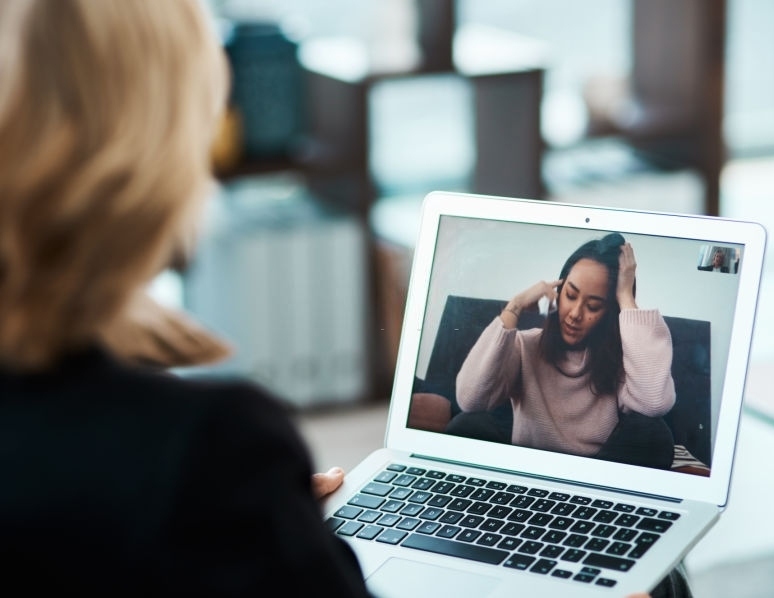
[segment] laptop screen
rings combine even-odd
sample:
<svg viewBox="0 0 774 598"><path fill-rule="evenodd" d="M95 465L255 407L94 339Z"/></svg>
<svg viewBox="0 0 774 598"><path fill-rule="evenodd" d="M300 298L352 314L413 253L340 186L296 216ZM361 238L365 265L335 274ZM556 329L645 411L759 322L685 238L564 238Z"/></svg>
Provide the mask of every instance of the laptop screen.
<svg viewBox="0 0 774 598"><path fill-rule="evenodd" d="M637 306L647 315L646 321L619 322L616 301L608 301L608 286L614 283L610 268L595 257L607 237L616 246L607 252L618 255L617 240L608 231L449 216L441 216L416 369L415 402L409 426L541 449L606 459L708 476L712 462L713 431L716 426L744 246L737 244L629 233L621 236L630 246L636 263L634 293ZM555 286L558 302L543 294L533 305L523 305L516 326L520 332L503 334L504 320L500 314L515 296L529 297L530 287L559 280L566 263L568 285ZM450 402L449 418L438 408L438 420L428 419L434 402L439 394ZM563 340L561 316L583 339ZM556 343L555 358L545 343ZM547 332L550 319L558 333ZM595 389L607 383L616 390ZM671 361L661 356L671 350Z"/></svg>
<svg viewBox="0 0 774 598"><path fill-rule="evenodd" d="M405 410L393 404L405 430L420 431L449 439L436 441L456 459L492 460L494 468L515 463L527 470L557 465L558 477L570 477L579 466L567 457L582 457L583 467L605 479L603 461L636 466L630 477L633 487L645 480L712 478L717 466L725 489L732 462L764 244L760 236L746 243L750 223L724 226L716 219L572 206L516 201L448 193L425 209L414 262L393 397L411 395ZM434 444L391 428L414 451ZM619 311L618 297L626 298L627 284L637 308ZM621 240L629 247L626 266L619 262ZM739 304L745 288L755 294ZM475 440L459 443L451 437Z"/></svg>

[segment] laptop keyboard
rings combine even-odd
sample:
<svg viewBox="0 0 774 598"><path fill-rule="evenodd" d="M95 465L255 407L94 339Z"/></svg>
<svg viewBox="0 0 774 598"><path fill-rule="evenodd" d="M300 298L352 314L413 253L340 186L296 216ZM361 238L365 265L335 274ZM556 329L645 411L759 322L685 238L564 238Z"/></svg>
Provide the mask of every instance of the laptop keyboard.
<svg viewBox="0 0 774 598"><path fill-rule="evenodd" d="M330 528L340 535L396 545L547 575L610 587L615 586L616 580L606 576L605 571L627 572L679 517L678 513L586 496L552 491L541 488L391 463L327 521Z"/></svg>

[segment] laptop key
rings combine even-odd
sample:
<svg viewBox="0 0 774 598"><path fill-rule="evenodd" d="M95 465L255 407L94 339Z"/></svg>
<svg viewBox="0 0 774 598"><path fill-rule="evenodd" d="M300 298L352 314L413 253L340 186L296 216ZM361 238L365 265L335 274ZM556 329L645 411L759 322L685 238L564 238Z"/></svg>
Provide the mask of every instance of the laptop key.
<svg viewBox="0 0 774 598"><path fill-rule="evenodd" d="M349 536L353 536L359 531L363 528L364 524L352 521L350 521L337 528L336 533L340 535Z"/></svg>
<svg viewBox="0 0 774 598"><path fill-rule="evenodd" d="M614 540L619 540L625 542L629 542L637 536L639 532L633 529L626 528L620 529L613 535Z"/></svg>
<svg viewBox="0 0 774 598"><path fill-rule="evenodd" d="M401 474L391 482L395 485L407 487L414 483L417 479L416 476L411 475L407 474Z"/></svg>
<svg viewBox="0 0 774 598"><path fill-rule="evenodd" d="M459 541L466 542L472 542L476 540L480 536L482 532L476 530L466 529L461 532L457 538Z"/></svg>
<svg viewBox="0 0 774 598"><path fill-rule="evenodd" d="M512 537L504 537L501 541L496 547L511 551L515 550L523 541L520 539Z"/></svg>
<svg viewBox="0 0 774 598"><path fill-rule="evenodd" d="M494 546L502 539L502 535L491 533L484 533L475 543L486 546Z"/></svg>
<svg viewBox="0 0 774 598"><path fill-rule="evenodd" d="M470 498L477 501L487 501L490 497L494 495L495 491L490 489L482 488L477 488Z"/></svg>
<svg viewBox="0 0 774 598"><path fill-rule="evenodd" d="M538 497L542 498L548 496L549 492L548 490L536 488L531 488L533 489L528 490L527 494L531 496Z"/></svg>
<svg viewBox="0 0 774 598"><path fill-rule="evenodd" d="M636 524L640 517L635 515L627 514L621 514L614 522L615 525L623 527L631 527Z"/></svg>
<svg viewBox="0 0 774 598"><path fill-rule="evenodd" d="M400 543L404 538L408 532L402 531L395 529L385 529L376 539L376 541L395 545Z"/></svg>
<svg viewBox="0 0 774 598"><path fill-rule="evenodd" d="M489 488L496 490L503 490L505 489L507 485L506 483L492 480L486 483L486 487Z"/></svg>
<svg viewBox="0 0 774 598"><path fill-rule="evenodd" d="M430 489L435 483L434 479L428 478L420 478L415 481L411 486L413 488L417 490L421 490L422 491Z"/></svg>
<svg viewBox="0 0 774 598"><path fill-rule="evenodd" d="M381 533L385 529L377 525L368 524L355 536L362 539L372 540Z"/></svg>
<svg viewBox="0 0 774 598"><path fill-rule="evenodd" d="M545 499L540 499L531 505L530 509L534 511L547 512L551 510L556 504L556 502L551 500Z"/></svg>
<svg viewBox="0 0 774 598"><path fill-rule="evenodd" d="M434 521L426 521L420 525L415 531L425 534L434 534L442 525Z"/></svg>
<svg viewBox="0 0 774 598"><path fill-rule="evenodd" d="M391 527L397 524L401 520L400 516L393 514L385 514L376 522L380 525L384 527Z"/></svg>
<svg viewBox="0 0 774 598"><path fill-rule="evenodd" d="M345 520L335 517L331 517L326 520L326 524L331 531L335 531L339 527L345 523Z"/></svg>
<svg viewBox="0 0 774 598"><path fill-rule="evenodd" d="M367 523L373 523L383 515L378 511L370 510L365 510L357 519L360 521Z"/></svg>
<svg viewBox="0 0 774 598"><path fill-rule="evenodd" d="M448 508L458 511L464 511L472 504L472 500L461 498L457 498L451 502L448 506Z"/></svg>
<svg viewBox="0 0 774 598"><path fill-rule="evenodd" d="M377 475L374 479L375 482L390 483L397 475L397 473L392 471L383 471Z"/></svg>
<svg viewBox="0 0 774 598"><path fill-rule="evenodd" d="M427 504L434 507L445 507L453 499L449 496L445 495L435 495L429 500Z"/></svg>
<svg viewBox="0 0 774 598"><path fill-rule="evenodd" d="M516 495L510 492L501 491L494 494L489 501L497 505L506 505L510 503L514 499Z"/></svg>
<svg viewBox="0 0 774 598"><path fill-rule="evenodd" d="M576 549L569 549L561 556L561 560L565 560L569 562L578 562L587 554L585 551Z"/></svg>
<svg viewBox="0 0 774 598"><path fill-rule="evenodd" d="M436 535L442 538L452 538L460 532L462 528L452 525L444 525L441 529Z"/></svg>
<svg viewBox="0 0 774 598"><path fill-rule="evenodd" d="M500 530L504 526L505 522L498 519L488 518L480 525L480 529L484 531L492 532L496 532Z"/></svg>
<svg viewBox="0 0 774 598"><path fill-rule="evenodd" d="M447 555L490 564L499 564L509 556L508 552L500 549L472 544L463 543L431 536L415 534L409 534L401 546Z"/></svg>
<svg viewBox="0 0 774 598"><path fill-rule="evenodd" d="M548 497L549 499L562 502L566 501L570 499L570 495L566 493L556 492L551 492Z"/></svg>
<svg viewBox="0 0 774 598"><path fill-rule="evenodd" d="M390 498L397 500L404 500L411 495L413 491L405 487L398 487L393 490L389 495Z"/></svg>
<svg viewBox="0 0 774 598"><path fill-rule="evenodd" d="M491 509L488 513L488 517L499 519L503 519L509 515L512 511L511 507L506 507L498 505Z"/></svg>
<svg viewBox="0 0 774 598"><path fill-rule="evenodd" d="M460 484L453 489L450 493L452 496L459 497L467 497L476 489L472 486L464 484Z"/></svg>
<svg viewBox="0 0 774 598"><path fill-rule="evenodd" d="M608 553L613 554L617 556L623 556L631 549L632 545L624 542L617 541L610 545L610 546L607 550Z"/></svg>
<svg viewBox="0 0 774 598"><path fill-rule="evenodd" d="M347 519L354 519L363 512L364 509L346 505L336 511L335 516Z"/></svg>
<svg viewBox="0 0 774 598"><path fill-rule="evenodd" d="M552 514L563 516L568 516L578 507L568 502L559 502L551 511Z"/></svg>
<svg viewBox="0 0 774 598"><path fill-rule="evenodd" d="M552 574L550 575L557 577L565 579L571 577L572 573L573 572L563 569L556 569L550 573Z"/></svg>
<svg viewBox="0 0 774 598"><path fill-rule="evenodd" d="M587 505L591 503L591 499L588 497L577 495L574 496L570 498L570 502L580 505Z"/></svg>
<svg viewBox="0 0 774 598"><path fill-rule="evenodd" d="M413 503L411 504L407 504L401 509L399 511L402 515L407 516L414 516L419 514L425 507L420 504Z"/></svg>
<svg viewBox="0 0 774 598"><path fill-rule="evenodd" d="M448 511L438 520L443 523L454 524L458 522L462 518L464 514L460 512L456 511Z"/></svg>
<svg viewBox="0 0 774 598"><path fill-rule="evenodd" d="M592 552L587 555L583 562L585 565L620 571L628 571L636 562L636 561L615 556Z"/></svg>
<svg viewBox="0 0 774 598"><path fill-rule="evenodd" d="M644 518L636 524L636 528L642 530L660 533L663 533L671 527L672 523L668 521L651 518Z"/></svg>
<svg viewBox="0 0 774 598"><path fill-rule="evenodd" d="M500 529L500 532L507 535L515 536L522 532L526 526L521 523L510 522Z"/></svg>
<svg viewBox="0 0 774 598"><path fill-rule="evenodd" d="M395 528L410 531L414 530L421 522L419 519L411 517L405 517Z"/></svg>
<svg viewBox="0 0 774 598"><path fill-rule="evenodd" d="M563 553L565 549L563 547L553 544L549 544L541 551L540 556L542 556L551 559L555 559L559 557Z"/></svg>
<svg viewBox="0 0 774 598"><path fill-rule="evenodd" d="M665 519L672 521L679 519L680 515L681 514L673 512L667 511L663 511L658 514L659 519L660 518Z"/></svg>
<svg viewBox="0 0 774 598"><path fill-rule="evenodd" d="M452 483L447 481L438 481L432 486L431 491L436 493L445 494L451 491L456 485Z"/></svg>
<svg viewBox="0 0 774 598"><path fill-rule="evenodd" d="M379 510L386 512L395 513L401 511L406 507L406 503L396 500L391 499L382 505Z"/></svg>
<svg viewBox="0 0 774 598"><path fill-rule="evenodd" d="M542 550L546 546L542 543L531 540L526 540L518 549L519 552L529 554L536 554Z"/></svg>
<svg viewBox="0 0 774 598"><path fill-rule="evenodd" d="M482 515L488 512L492 507L492 505L485 502L479 501L475 501L467 510L467 512L474 515Z"/></svg>
<svg viewBox="0 0 774 598"><path fill-rule="evenodd" d="M614 521L619 515L619 514L614 511L608 510L600 510L593 518L594 522L606 523L610 523Z"/></svg>
<svg viewBox="0 0 774 598"><path fill-rule="evenodd" d="M553 560L547 559L539 559L530 569L531 572L542 574L547 574L556 566L557 562Z"/></svg>
<svg viewBox="0 0 774 598"><path fill-rule="evenodd" d="M385 502L383 498L377 496L362 494L357 494L348 501L348 504L359 506L371 509L375 509L381 506Z"/></svg>
<svg viewBox="0 0 774 598"><path fill-rule="evenodd" d="M530 556L525 554L513 553L503 564L504 566L512 568L521 570L525 570L537 560L536 557Z"/></svg>

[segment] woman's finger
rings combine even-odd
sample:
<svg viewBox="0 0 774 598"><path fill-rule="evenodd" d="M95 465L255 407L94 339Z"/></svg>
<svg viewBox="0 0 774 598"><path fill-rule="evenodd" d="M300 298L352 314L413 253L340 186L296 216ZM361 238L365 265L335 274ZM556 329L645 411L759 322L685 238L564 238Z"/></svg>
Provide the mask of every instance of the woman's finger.
<svg viewBox="0 0 774 598"><path fill-rule="evenodd" d="M339 467L334 467L323 473L316 473L312 475L312 490L316 498L320 499L334 492L343 482L345 473L343 469Z"/></svg>

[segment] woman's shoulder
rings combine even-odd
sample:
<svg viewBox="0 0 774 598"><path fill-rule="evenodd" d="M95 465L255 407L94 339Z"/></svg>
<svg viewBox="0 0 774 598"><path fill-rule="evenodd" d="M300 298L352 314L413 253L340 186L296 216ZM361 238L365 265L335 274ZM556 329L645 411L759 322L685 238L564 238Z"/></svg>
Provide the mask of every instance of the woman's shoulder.
<svg viewBox="0 0 774 598"><path fill-rule="evenodd" d="M250 434L264 433L295 438L288 405L268 390L248 379L201 374L191 375L126 363L109 355L88 386L91 395L104 393L103 399L105 403L104 408L121 413L133 414L149 425L178 427L182 430L205 430L209 434L228 434L227 430L241 429Z"/></svg>
<svg viewBox="0 0 774 598"><path fill-rule="evenodd" d="M652 309L622 309L619 315L619 321L621 325L643 326L666 325L660 310L654 308Z"/></svg>

